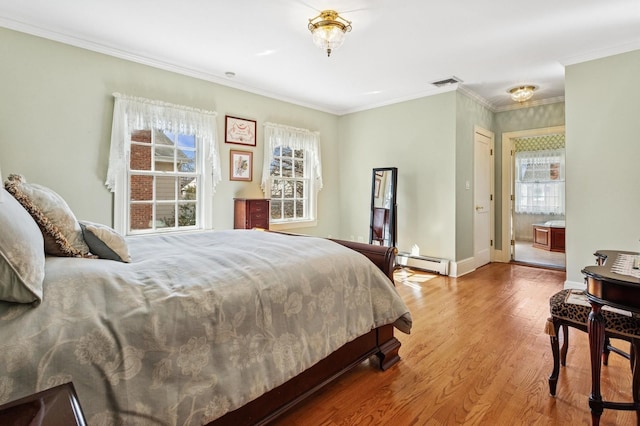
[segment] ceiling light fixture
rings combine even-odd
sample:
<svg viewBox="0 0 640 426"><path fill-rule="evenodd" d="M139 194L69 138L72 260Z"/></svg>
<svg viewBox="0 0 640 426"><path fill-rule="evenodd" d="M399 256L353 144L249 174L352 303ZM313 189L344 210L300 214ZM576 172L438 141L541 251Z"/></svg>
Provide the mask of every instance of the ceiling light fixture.
<svg viewBox="0 0 640 426"><path fill-rule="evenodd" d="M324 10L316 17L309 19L308 28L312 34L314 44L327 52L328 58L333 50L339 48L344 42L346 32L351 31L352 27L350 22L339 16L338 12L331 10Z"/></svg>
<svg viewBox="0 0 640 426"><path fill-rule="evenodd" d="M517 86L507 91L510 93L512 100L522 103L528 100L533 96L533 92L538 88L532 85L523 85L521 86Z"/></svg>

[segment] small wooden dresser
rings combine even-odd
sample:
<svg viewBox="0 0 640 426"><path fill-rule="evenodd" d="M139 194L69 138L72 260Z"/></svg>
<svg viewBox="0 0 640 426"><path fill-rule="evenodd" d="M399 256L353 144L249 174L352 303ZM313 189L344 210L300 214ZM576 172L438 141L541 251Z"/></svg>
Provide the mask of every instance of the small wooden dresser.
<svg viewBox="0 0 640 426"><path fill-rule="evenodd" d="M269 229L269 199L256 199L234 198L234 229L247 229L258 228Z"/></svg>

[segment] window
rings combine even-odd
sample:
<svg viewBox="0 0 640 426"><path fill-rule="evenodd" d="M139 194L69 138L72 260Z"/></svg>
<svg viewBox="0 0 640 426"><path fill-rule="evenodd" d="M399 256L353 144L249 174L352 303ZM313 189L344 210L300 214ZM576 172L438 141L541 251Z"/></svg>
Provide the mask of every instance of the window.
<svg viewBox="0 0 640 426"><path fill-rule="evenodd" d="M310 174L305 174L306 166L305 150L294 150L289 147L277 146L274 150L270 168L270 177L271 221L275 222L304 220L309 218L310 202L309 192L310 184Z"/></svg>
<svg viewBox="0 0 640 426"><path fill-rule="evenodd" d="M534 214L552 214L565 215L564 149L560 150L549 150L516 152L515 213Z"/></svg>
<svg viewBox="0 0 640 426"><path fill-rule="evenodd" d="M134 234L176 231L211 228L212 195L216 184L221 178L219 159L215 142L215 113L153 101L114 94L116 98L107 184L114 193L114 229L125 234Z"/></svg>
<svg viewBox="0 0 640 426"><path fill-rule="evenodd" d="M183 135L155 129L153 130L135 130L131 132L130 158L128 172L129 196L127 202L128 206L129 232L150 231L175 229L193 229L201 228L197 208L200 195L199 186L201 167L198 158L199 146L194 135Z"/></svg>
<svg viewBox="0 0 640 426"><path fill-rule="evenodd" d="M316 225L316 218L317 194L322 185L319 143L319 134L303 129L299 129L269 123L265 124L265 162L263 172L262 187L266 197L271 199L270 224L295 227Z"/></svg>

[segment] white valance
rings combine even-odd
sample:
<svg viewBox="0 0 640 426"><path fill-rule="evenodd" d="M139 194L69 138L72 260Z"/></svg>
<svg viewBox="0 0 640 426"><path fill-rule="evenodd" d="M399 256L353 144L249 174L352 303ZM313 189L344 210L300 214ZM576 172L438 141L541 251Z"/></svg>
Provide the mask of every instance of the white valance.
<svg viewBox="0 0 640 426"><path fill-rule="evenodd" d="M131 130L158 129L188 135L194 135L201 140L208 153L208 157L212 170L212 192L214 192L216 184L221 181L221 170L220 161L216 139L216 112L209 111L153 100L114 93L115 102L114 107L109 164L105 185L114 193L116 178L124 171L126 153Z"/></svg>
<svg viewBox="0 0 640 426"><path fill-rule="evenodd" d="M565 149L553 149L554 150L518 151L515 154L516 168L517 173L516 182L535 182L558 181L564 181L565 157Z"/></svg>
<svg viewBox="0 0 640 426"><path fill-rule="evenodd" d="M269 123L264 123L264 135L265 151L263 169L263 174L261 186L264 192L268 186L268 182L270 170L270 164L275 148L280 146L284 147L288 147L294 150L304 150L308 158L310 166L314 168L315 184L315 188L317 192L323 187L322 178L320 144L320 136L319 132L313 132L309 130L279 124Z"/></svg>

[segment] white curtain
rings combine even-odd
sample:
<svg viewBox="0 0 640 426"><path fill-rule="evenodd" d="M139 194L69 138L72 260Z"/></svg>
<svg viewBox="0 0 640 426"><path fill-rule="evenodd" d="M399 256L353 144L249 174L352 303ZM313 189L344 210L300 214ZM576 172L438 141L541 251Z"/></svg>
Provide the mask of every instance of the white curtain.
<svg viewBox="0 0 640 426"><path fill-rule="evenodd" d="M538 214L554 214L563 215L565 211L565 149L555 150L523 151L515 153L516 173L515 190L516 194L515 207L517 213Z"/></svg>
<svg viewBox="0 0 640 426"><path fill-rule="evenodd" d="M270 164L273 157L274 149L279 146L288 147L294 150L304 150L308 157L309 165L314 169L315 185L316 192L323 188L322 176L319 132L313 132L306 129L302 129L273 123L264 123L264 141L265 147L262 182L261 185L264 193L270 192L268 185L270 174Z"/></svg>
<svg viewBox="0 0 640 426"><path fill-rule="evenodd" d="M105 183L111 192L115 191L116 178L124 172L127 148L132 130L145 129L155 129L166 130L177 133L193 135L202 140L202 146L207 148L208 154L207 161L211 164L213 189L211 193L215 192L215 187L221 180L221 170L220 161L216 139L216 119L217 113L153 100L114 93L115 102L114 107L109 163L106 182Z"/></svg>

